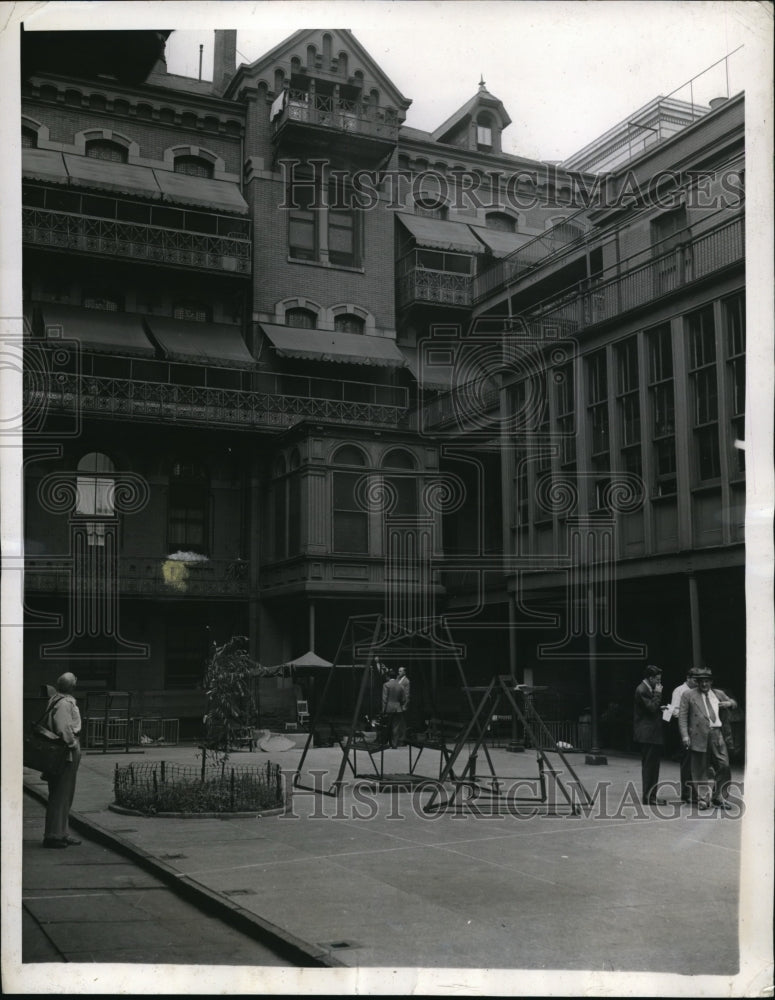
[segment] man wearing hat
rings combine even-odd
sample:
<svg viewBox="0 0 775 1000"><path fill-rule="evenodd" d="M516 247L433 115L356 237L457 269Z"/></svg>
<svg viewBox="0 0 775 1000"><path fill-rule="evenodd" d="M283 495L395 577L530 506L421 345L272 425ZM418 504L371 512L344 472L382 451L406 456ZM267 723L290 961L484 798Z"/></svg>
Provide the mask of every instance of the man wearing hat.
<svg viewBox="0 0 775 1000"><path fill-rule="evenodd" d="M712 689L712 672L708 667L694 669L693 674L697 687L683 693L679 709L679 729L684 747L689 750L690 756L692 782L700 809L708 809L713 804L721 808L729 808L727 803L728 785L731 778L728 750L723 736L721 712L727 709L736 708L736 703L722 691Z"/></svg>
<svg viewBox="0 0 775 1000"><path fill-rule="evenodd" d="M659 773L663 739L661 667L648 665L645 670L645 677L636 688L634 698L634 740L641 745L642 767L642 803L647 804L658 804L656 791L659 780Z"/></svg>

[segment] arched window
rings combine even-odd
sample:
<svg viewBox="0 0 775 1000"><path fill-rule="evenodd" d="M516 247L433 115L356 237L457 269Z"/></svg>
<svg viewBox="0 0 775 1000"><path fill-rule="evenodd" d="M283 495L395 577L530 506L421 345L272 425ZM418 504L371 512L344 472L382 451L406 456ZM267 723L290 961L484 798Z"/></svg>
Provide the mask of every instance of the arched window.
<svg viewBox="0 0 775 1000"><path fill-rule="evenodd" d="M114 512L113 494L114 482L112 474L115 470L112 460L103 453L91 452L81 458L77 466L77 491L76 514L95 518L104 517L112 517ZM104 536L100 538L90 535L88 544L104 544Z"/></svg>
<svg viewBox="0 0 775 1000"><path fill-rule="evenodd" d="M192 176L206 178L212 178L214 171L213 164L209 161L201 157L189 155L175 157L174 164L174 172L182 173Z"/></svg>
<svg viewBox="0 0 775 1000"><path fill-rule="evenodd" d="M110 140L102 139L90 140L85 145L85 151L87 157L114 162L122 163L126 163L128 159L128 150L123 146Z"/></svg>
<svg viewBox="0 0 775 1000"><path fill-rule="evenodd" d="M417 492L416 463L414 457L408 452L402 449L393 449L384 456L382 462L382 470L401 470L401 475L384 474L384 479L389 491L395 495L396 501L390 513L401 515L415 515L417 511Z"/></svg>
<svg viewBox="0 0 775 1000"><path fill-rule="evenodd" d="M334 471L332 489L333 529L333 547L335 553L368 554L369 549L368 536L368 514L358 502L357 487L363 472ZM344 465L363 467L367 464L361 450L351 445L344 445L338 449L333 457L333 464L339 466Z"/></svg>
<svg viewBox="0 0 775 1000"><path fill-rule="evenodd" d="M426 217L444 220L448 219L448 208L446 204L436 196L432 195L422 195L415 199L415 214Z"/></svg>
<svg viewBox="0 0 775 1000"><path fill-rule="evenodd" d="M176 303L173 308L173 317L176 319L197 322L209 322L211 318L211 307L205 302L188 300Z"/></svg>
<svg viewBox="0 0 775 1000"><path fill-rule="evenodd" d="M491 212L486 214L485 219L485 224L487 228L498 231L513 233L516 231L516 224L514 218L505 213L497 212Z"/></svg>
<svg viewBox="0 0 775 1000"><path fill-rule="evenodd" d="M294 308L286 310L285 321L286 325L302 329L315 329L317 324L317 315L312 311L305 308Z"/></svg>
<svg viewBox="0 0 775 1000"><path fill-rule="evenodd" d="M23 148L33 148L37 147L37 132L29 128L23 127L21 131L21 142Z"/></svg>
<svg viewBox="0 0 775 1000"><path fill-rule="evenodd" d="M335 331L356 334L363 334L365 323L362 317L348 313L342 313L334 317Z"/></svg>
<svg viewBox="0 0 775 1000"><path fill-rule="evenodd" d="M191 551L201 554L207 554L209 539L208 523L209 491L208 475L204 466L195 460L175 462L171 470L168 499L168 546L171 553L178 551Z"/></svg>

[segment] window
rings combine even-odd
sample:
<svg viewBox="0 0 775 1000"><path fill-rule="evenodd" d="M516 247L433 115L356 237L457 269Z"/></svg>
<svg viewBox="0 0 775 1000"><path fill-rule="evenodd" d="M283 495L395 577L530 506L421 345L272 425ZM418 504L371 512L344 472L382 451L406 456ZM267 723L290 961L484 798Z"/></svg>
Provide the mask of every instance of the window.
<svg viewBox="0 0 775 1000"><path fill-rule="evenodd" d="M575 439L576 431L574 377L574 369L573 364L569 363L556 370L554 374L554 382L556 395L557 419L558 431L561 435L560 458L560 466L563 472L568 473L576 472L576 443Z"/></svg>
<svg viewBox="0 0 775 1000"><path fill-rule="evenodd" d="M208 477L204 467L194 462L181 463L173 465L169 487L168 508L168 546L171 553L180 550L207 554L209 549L208 514L209 500Z"/></svg>
<svg viewBox="0 0 775 1000"><path fill-rule="evenodd" d="M653 496L674 495L677 489L676 468L673 364L671 328L669 324L664 324L647 332L649 371L650 434L653 448L654 481Z"/></svg>
<svg viewBox="0 0 775 1000"><path fill-rule="evenodd" d="M207 160L200 157L187 155L185 156L179 156L174 159L174 172L181 173L196 177L209 178L213 177L214 169L213 164Z"/></svg>
<svg viewBox="0 0 775 1000"><path fill-rule="evenodd" d="M588 414L591 431L591 463L593 471L604 476L595 481L594 507L598 509L604 506L602 498L608 485L611 464L610 457L607 366L605 349L594 354L587 359L588 389Z"/></svg>
<svg viewBox="0 0 775 1000"><path fill-rule="evenodd" d="M334 551L338 553L368 554L368 514L359 504L356 495L356 488L363 475L363 471L352 472L342 471L333 471L333 539ZM365 466L363 455L356 447L345 445L336 452L333 461L336 466L348 465Z"/></svg>
<svg viewBox="0 0 775 1000"><path fill-rule="evenodd" d="M316 329L317 318L316 314L310 310L303 308L294 308L286 310L285 316L285 325L303 329Z"/></svg>
<svg viewBox="0 0 775 1000"><path fill-rule="evenodd" d="M84 516L98 518L108 518L114 516L114 502L113 498L114 484L113 476L114 466L109 457L101 453L91 452L82 457L77 466L77 497L75 513ZM100 534L96 537L90 533L89 544L104 544L104 535Z"/></svg>
<svg viewBox="0 0 775 1000"><path fill-rule="evenodd" d="M617 371L617 406L618 412L622 468L641 477L642 473L638 351L637 337L632 337L615 346Z"/></svg>
<svg viewBox="0 0 775 1000"><path fill-rule="evenodd" d="M328 229L328 246L330 262L337 265L355 267L361 264L360 245L360 213L352 207L351 192L349 188L341 191L333 183L329 188Z"/></svg>
<svg viewBox="0 0 775 1000"><path fill-rule="evenodd" d="M194 621L170 622L167 627L164 686L166 690L177 689L189 690L198 688L202 681L206 665L208 634L204 625Z"/></svg>
<svg viewBox="0 0 775 1000"><path fill-rule="evenodd" d="M383 470L402 470L403 475L396 475L384 474L384 480L390 492L395 494L396 502L390 513L394 515L413 516L417 514L417 491L416 464L412 454L399 449L394 449L383 458L382 465Z"/></svg>
<svg viewBox="0 0 775 1000"><path fill-rule="evenodd" d="M364 321L361 317L347 313L335 315L334 323L336 331L355 334L363 334L364 330Z"/></svg>
<svg viewBox="0 0 775 1000"><path fill-rule="evenodd" d="M727 380L730 403L729 411L731 416L730 433L733 451L733 471L742 475L745 471L745 451L741 448L735 447L734 441L744 442L745 436L745 349L745 305L743 295L736 295L722 302L726 338Z"/></svg>
<svg viewBox="0 0 775 1000"><path fill-rule="evenodd" d="M21 131L21 140L22 148L33 148L37 147L37 133L33 130L29 128L23 127Z"/></svg>
<svg viewBox="0 0 775 1000"><path fill-rule="evenodd" d="M516 224L514 219L506 213L496 212L491 212L486 214L485 219L486 228L502 232L514 233L516 230Z"/></svg>
<svg viewBox="0 0 775 1000"><path fill-rule="evenodd" d="M717 479L720 475L720 459L718 433L718 396L715 329L712 306L686 316L686 326L688 333L690 385L697 479L702 482Z"/></svg>
<svg viewBox="0 0 775 1000"><path fill-rule="evenodd" d="M85 148L86 156L92 158L113 162L122 163L126 163L128 159L128 151L124 146L109 140L100 139L91 141L86 143Z"/></svg>
<svg viewBox="0 0 775 1000"><path fill-rule="evenodd" d="M492 118L490 114L486 112L482 112L478 115L476 129L476 137L477 147L486 150L491 150L493 145L492 124Z"/></svg>
<svg viewBox="0 0 775 1000"><path fill-rule="evenodd" d="M444 202L440 201L438 197L431 195L422 195L415 199L414 213L419 216L444 220L448 219L448 207Z"/></svg>
<svg viewBox="0 0 775 1000"><path fill-rule="evenodd" d="M275 559L282 559L299 553L301 546L301 484L298 471L299 463L298 451L294 453L288 473L283 458L279 457L274 466L272 490L273 498L273 555Z"/></svg>
<svg viewBox="0 0 775 1000"><path fill-rule="evenodd" d="M174 305L173 310L173 317L176 319L195 322L209 322L211 318L211 308L205 303L197 301L182 301Z"/></svg>
<svg viewBox="0 0 775 1000"><path fill-rule="evenodd" d="M338 179L323 189L318 171L300 167L295 170L289 182L288 204L292 206L289 210L289 257L301 260L328 261L332 264L343 267L360 267L362 262L362 212L353 207L353 190ZM322 197L327 190L328 197Z"/></svg>

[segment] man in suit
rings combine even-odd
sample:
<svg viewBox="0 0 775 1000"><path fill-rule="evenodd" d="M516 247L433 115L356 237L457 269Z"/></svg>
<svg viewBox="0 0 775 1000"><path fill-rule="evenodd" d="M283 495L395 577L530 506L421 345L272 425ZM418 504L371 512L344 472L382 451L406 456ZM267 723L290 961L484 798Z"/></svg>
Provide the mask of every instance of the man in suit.
<svg viewBox="0 0 775 1000"><path fill-rule="evenodd" d="M645 677L636 688L634 698L634 717L633 736L635 741L641 745L642 773L642 803L654 805L662 801L657 799L656 791L659 780L659 772L663 740L661 696L662 692L661 675L661 668L649 664L645 671Z"/></svg>
<svg viewBox="0 0 775 1000"><path fill-rule="evenodd" d="M698 687L683 693L679 709L679 728L683 744L690 753L692 782L700 809L708 809L713 804L723 809L731 808L727 802L728 786L731 779L728 750L724 739L722 712L737 707L735 702L719 689L712 689L712 671L707 668L699 668L692 673Z"/></svg>
<svg viewBox="0 0 775 1000"><path fill-rule="evenodd" d="M680 773L681 800L686 803L697 801L691 779L691 755L688 749L681 743ZM695 689L694 670L690 669L687 673L685 681L673 690L670 705L670 719L678 721L680 703L683 695L686 691Z"/></svg>
<svg viewBox="0 0 775 1000"><path fill-rule="evenodd" d="M405 701L405 693L397 678L395 668L390 668L388 675L388 680L384 683L382 693L382 712L387 716L389 731L389 740L392 748L397 748L400 740L401 723L403 719L403 708Z"/></svg>
<svg viewBox="0 0 775 1000"><path fill-rule="evenodd" d="M410 681L404 667L399 667L397 680L404 692L405 698L401 714L401 720L399 724L399 745L404 745L406 740L407 716L410 698Z"/></svg>

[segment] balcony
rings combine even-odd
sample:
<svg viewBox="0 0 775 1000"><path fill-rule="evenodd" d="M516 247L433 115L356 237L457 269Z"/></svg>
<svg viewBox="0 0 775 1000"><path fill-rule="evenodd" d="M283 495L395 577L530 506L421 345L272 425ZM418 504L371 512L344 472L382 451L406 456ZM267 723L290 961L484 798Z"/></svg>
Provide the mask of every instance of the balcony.
<svg viewBox="0 0 775 1000"><path fill-rule="evenodd" d="M403 308L419 303L428 303L469 309L472 305L471 284L471 257L466 255L421 249L414 249L398 261L396 268L397 306Z"/></svg>
<svg viewBox="0 0 775 1000"><path fill-rule="evenodd" d="M332 137L346 137L348 152L376 163L386 156L398 142L399 125L395 110L371 106L360 100L348 100L330 95L292 89L288 93L281 109L277 111L273 120L273 139L281 146L293 148L306 148L307 152L328 148Z"/></svg>
<svg viewBox="0 0 775 1000"><path fill-rule="evenodd" d="M199 597L233 599L247 597L249 581L248 563L243 560L214 559L199 563L187 563L155 557L120 556L118 562L118 594L124 597ZM28 557L25 562L25 588L33 593L70 594L73 585L71 564L64 558ZM95 582L95 594L105 593L105 580L100 576ZM85 590L89 593L88 581Z"/></svg>
<svg viewBox="0 0 775 1000"><path fill-rule="evenodd" d="M624 262L623 273L608 280L600 279L580 283L525 314L523 318L529 330L537 334L570 335L588 327L614 319L630 311L650 304L697 281L704 279L729 266L743 261L745 254L744 218L739 216L693 237L688 229L676 236L676 246L645 263L639 263L640 257Z"/></svg>
<svg viewBox="0 0 775 1000"><path fill-rule="evenodd" d="M126 222L59 211L23 206L23 242L29 245L63 251L102 255L166 266L191 268L196 270L249 276L251 272L251 236L220 235L167 228L155 225ZM229 225L229 217L212 217L222 225ZM239 226L244 227L245 223L239 219Z"/></svg>
<svg viewBox="0 0 775 1000"><path fill-rule="evenodd" d="M261 375L262 390L229 389L62 373L43 388L33 372L25 377L25 405L34 411L192 425L220 426L240 429L263 428L271 430L283 430L306 419L337 421L387 427L396 427L407 412L407 390L401 387L349 382L336 382L288 376Z"/></svg>

